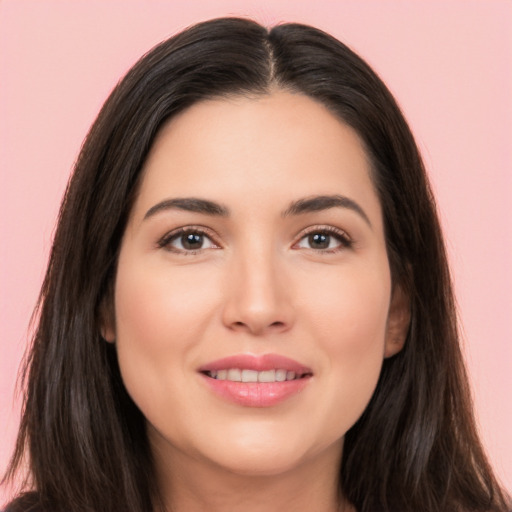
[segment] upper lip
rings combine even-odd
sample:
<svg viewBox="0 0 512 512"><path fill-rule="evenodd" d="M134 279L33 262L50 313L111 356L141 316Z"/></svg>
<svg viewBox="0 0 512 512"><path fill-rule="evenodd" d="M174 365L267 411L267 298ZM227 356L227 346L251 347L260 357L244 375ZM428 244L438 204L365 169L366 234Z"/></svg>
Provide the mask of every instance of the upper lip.
<svg viewBox="0 0 512 512"><path fill-rule="evenodd" d="M292 371L298 374L312 374L312 369L288 357L277 354L266 354L262 355L246 354L239 354L219 359L208 363L202 366L197 370L200 372L208 372L229 369L246 369L258 371L266 371L276 369L282 369L288 371Z"/></svg>

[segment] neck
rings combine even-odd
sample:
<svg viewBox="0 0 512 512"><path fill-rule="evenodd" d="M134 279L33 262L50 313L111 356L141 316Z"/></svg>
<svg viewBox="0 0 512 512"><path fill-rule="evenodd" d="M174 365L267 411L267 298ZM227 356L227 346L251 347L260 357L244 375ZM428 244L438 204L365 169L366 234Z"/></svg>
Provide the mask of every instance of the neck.
<svg viewBox="0 0 512 512"><path fill-rule="evenodd" d="M279 474L265 475L243 474L233 472L208 461L193 459L176 450L171 454L166 452L166 457L160 457L155 452L155 462L162 504L158 512L224 512L228 510L244 510L244 512L281 512L286 509L296 512L354 512L340 494L338 480L341 450L335 450L331 447L329 451Z"/></svg>

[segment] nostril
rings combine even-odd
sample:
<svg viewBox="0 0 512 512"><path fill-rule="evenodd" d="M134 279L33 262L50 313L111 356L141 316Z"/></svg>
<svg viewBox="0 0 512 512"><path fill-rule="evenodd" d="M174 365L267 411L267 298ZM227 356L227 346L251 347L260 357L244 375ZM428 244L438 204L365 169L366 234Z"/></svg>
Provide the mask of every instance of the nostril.
<svg viewBox="0 0 512 512"><path fill-rule="evenodd" d="M269 324L254 322L250 322L236 321L231 324L231 329L238 331L248 331L254 333L262 333L266 331L271 332L280 332L286 329L286 322L280 321L276 321Z"/></svg>

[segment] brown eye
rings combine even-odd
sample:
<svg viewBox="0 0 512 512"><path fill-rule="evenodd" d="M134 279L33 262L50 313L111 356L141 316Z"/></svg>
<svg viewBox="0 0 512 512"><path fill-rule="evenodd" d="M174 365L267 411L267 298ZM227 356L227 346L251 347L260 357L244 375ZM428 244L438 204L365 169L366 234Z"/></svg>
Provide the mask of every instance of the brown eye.
<svg viewBox="0 0 512 512"><path fill-rule="evenodd" d="M204 243L204 235L197 233L185 233L179 237L180 242L183 249L188 250L197 250L202 248Z"/></svg>
<svg viewBox="0 0 512 512"><path fill-rule="evenodd" d="M309 249L326 252L326 253L335 252L344 248L348 248L352 245L352 241L350 239L344 232L335 228L326 228L320 229L304 234L295 247L303 249Z"/></svg>
<svg viewBox="0 0 512 512"><path fill-rule="evenodd" d="M209 236L202 232L197 230L180 230L179 232L175 232L165 236L159 243L159 247L164 248L170 251L180 253L187 253L194 254L194 253L205 249L218 248L218 247Z"/></svg>
<svg viewBox="0 0 512 512"><path fill-rule="evenodd" d="M311 248L316 249L325 249L329 248L331 241L331 236L327 234L321 233L315 233L308 236L308 243Z"/></svg>

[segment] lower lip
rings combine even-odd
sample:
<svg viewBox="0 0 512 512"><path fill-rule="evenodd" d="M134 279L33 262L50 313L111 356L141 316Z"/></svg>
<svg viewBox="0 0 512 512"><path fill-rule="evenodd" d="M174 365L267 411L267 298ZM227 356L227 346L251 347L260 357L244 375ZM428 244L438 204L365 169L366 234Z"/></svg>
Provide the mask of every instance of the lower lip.
<svg viewBox="0 0 512 512"><path fill-rule="evenodd" d="M203 374L202 376L207 384L213 391L224 399L236 404L248 407L257 407L261 408L274 406L283 402L302 391L309 382L311 377L306 377L289 381L264 383L246 383L214 379Z"/></svg>

